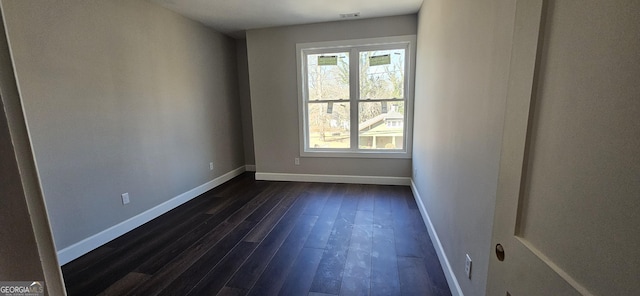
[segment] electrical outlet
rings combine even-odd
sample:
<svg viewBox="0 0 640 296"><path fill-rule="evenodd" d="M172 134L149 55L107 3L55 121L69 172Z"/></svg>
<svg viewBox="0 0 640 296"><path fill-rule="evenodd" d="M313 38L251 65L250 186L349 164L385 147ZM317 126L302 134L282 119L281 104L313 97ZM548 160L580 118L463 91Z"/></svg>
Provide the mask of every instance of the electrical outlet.
<svg viewBox="0 0 640 296"><path fill-rule="evenodd" d="M466 254L465 268L465 272L468 278L471 279L471 275L472 261L469 255L470 254Z"/></svg>
<svg viewBox="0 0 640 296"><path fill-rule="evenodd" d="M294 158L294 164L296 165L300 165L300 158L296 158L298 157Z"/></svg>
<svg viewBox="0 0 640 296"><path fill-rule="evenodd" d="M417 178L418 173L418 169L414 169L413 172L413 177L414 179Z"/></svg>
<svg viewBox="0 0 640 296"><path fill-rule="evenodd" d="M213 162L210 162L209 167L210 171L214 170L213 169L213 164L214 166Z"/></svg>
<svg viewBox="0 0 640 296"><path fill-rule="evenodd" d="M129 194L127 193L123 193L122 195L121 193L122 204L125 205L130 203L130 201Z"/></svg>

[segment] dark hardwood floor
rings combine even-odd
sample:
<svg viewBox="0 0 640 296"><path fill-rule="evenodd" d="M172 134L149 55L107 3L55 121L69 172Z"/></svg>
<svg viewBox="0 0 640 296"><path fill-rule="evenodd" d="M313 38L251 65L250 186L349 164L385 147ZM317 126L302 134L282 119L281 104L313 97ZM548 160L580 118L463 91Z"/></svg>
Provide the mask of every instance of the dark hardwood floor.
<svg viewBox="0 0 640 296"><path fill-rule="evenodd" d="M254 174L245 173L228 182L151 221L62 267L68 295L373 295L451 295L441 267L409 187L395 186L254 181Z"/></svg>

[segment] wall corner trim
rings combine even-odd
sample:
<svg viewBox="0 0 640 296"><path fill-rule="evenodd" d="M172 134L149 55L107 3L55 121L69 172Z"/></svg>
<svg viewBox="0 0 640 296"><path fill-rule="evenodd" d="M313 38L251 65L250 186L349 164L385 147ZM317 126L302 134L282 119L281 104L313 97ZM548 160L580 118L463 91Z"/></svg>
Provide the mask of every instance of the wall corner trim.
<svg viewBox="0 0 640 296"><path fill-rule="evenodd" d="M245 166L245 170L251 172L255 172L256 170L256 165L254 165L246 164Z"/></svg>
<svg viewBox="0 0 640 296"><path fill-rule="evenodd" d="M409 186L412 180L408 177L369 176L341 175L304 174L276 173L257 172L255 176L256 180L275 181L313 182L324 183L339 183L362 184L393 185L400 185Z"/></svg>
<svg viewBox="0 0 640 296"><path fill-rule="evenodd" d="M430 237L434 245L438 257L441 264L449 286L453 296L462 296L464 295L450 264L440 240L428 214L425 206L419 194L413 179L411 179L410 184L414 197L428 231Z"/></svg>
<svg viewBox="0 0 640 296"><path fill-rule="evenodd" d="M158 205L139 214L78 242L57 252L59 264L63 265L97 248L122 235L175 208L241 174L245 171L245 166L241 166L216 178L186 192L172 198Z"/></svg>

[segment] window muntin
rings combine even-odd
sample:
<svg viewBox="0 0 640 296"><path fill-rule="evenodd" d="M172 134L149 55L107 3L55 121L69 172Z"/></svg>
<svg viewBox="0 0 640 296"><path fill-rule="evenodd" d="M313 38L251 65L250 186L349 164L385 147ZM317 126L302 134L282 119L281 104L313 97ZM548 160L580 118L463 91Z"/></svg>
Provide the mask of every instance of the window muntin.
<svg viewBox="0 0 640 296"><path fill-rule="evenodd" d="M367 40L356 40L352 46L347 41L337 42L338 46L326 43L298 44L299 59L301 134L301 156L374 157L410 157L411 107L410 92L410 77L412 68L410 55L415 37L411 36L383 38L391 41L377 39L369 44Z"/></svg>

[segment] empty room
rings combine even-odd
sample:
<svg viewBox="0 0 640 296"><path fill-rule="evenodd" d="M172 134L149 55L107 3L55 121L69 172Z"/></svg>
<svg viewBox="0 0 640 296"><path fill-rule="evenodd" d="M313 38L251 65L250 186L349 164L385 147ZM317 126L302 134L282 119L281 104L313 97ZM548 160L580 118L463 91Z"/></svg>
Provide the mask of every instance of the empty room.
<svg viewBox="0 0 640 296"><path fill-rule="evenodd" d="M0 295L636 295L640 289L640 82L640 1L522 0L274 1L168 0L0 0L0 138Z"/></svg>

